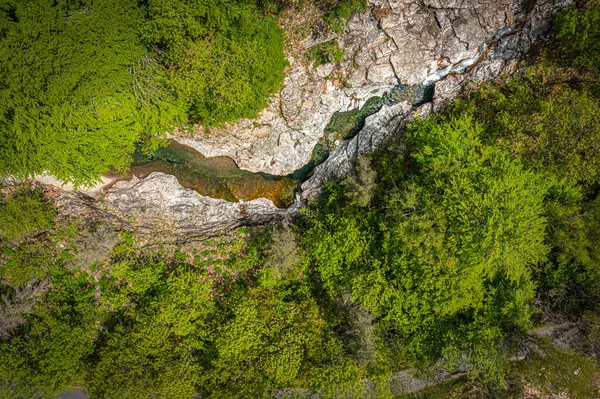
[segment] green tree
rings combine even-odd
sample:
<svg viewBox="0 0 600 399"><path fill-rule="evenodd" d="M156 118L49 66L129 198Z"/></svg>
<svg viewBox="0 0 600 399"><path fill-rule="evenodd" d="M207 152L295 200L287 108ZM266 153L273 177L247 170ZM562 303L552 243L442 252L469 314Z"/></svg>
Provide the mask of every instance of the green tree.
<svg viewBox="0 0 600 399"><path fill-rule="evenodd" d="M27 324L17 331L13 337L6 341L0 341L0 398L52 398L61 392L72 389L82 382L85 369L85 359L93 353L95 340L98 333L93 302L94 292L85 275L78 276L60 269L56 269L52 280L53 286L44 301L36 304L33 313L27 316Z"/></svg>
<svg viewBox="0 0 600 399"><path fill-rule="evenodd" d="M135 1L68 2L63 0L52 3L41 1L19 1L4 4L3 21L4 33L0 41L0 84L2 88L0 100L0 173L26 176L36 173L48 172L63 180L80 184L94 181L112 166L119 172L127 169L136 142L145 128L153 128L146 133L159 132L159 126L149 126L143 122L132 86L132 75L130 71L144 55L145 51L137 36L137 28L141 22L141 11Z"/></svg>
<svg viewBox="0 0 600 399"><path fill-rule="evenodd" d="M216 398L262 397L265 393L288 388L310 389L315 392L325 393L325 397L360 386L361 371L343 352L341 347L323 318L314 299L309 296L306 286L274 289L258 287L233 293L229 307L231 315L221 314L227 317L216 332L215 346L216 356L204 387Z"/></svg>
<svg viewBox="0 0 600 399"><path fill-rule="evenodd" d="M255 117L267 104L267 99L279 89L283 80L286 63L284 55L282 32L274 20L260 15L254 2L230 0L224 1L212 0L208 1L182 0L173 1L149 0L148 5L148 19L142 27L142 38L151 48L155 48L163 63L170 71L169 81L176 94L187 102L189 117L206 125L218 124L244 117Z"/></svg>
<svg viewBox="0 0 600 399"><path fill-rule="evenodd" d="M0 204L0 238L7 240L18 240L27 235L46 230L52 227L56 213L48 203L44 199L39 190L21 190Z"/></svg>
<svg viewBox="0 0 600 399"><path fill-rule="evenodd" d="M175 398L190 398L196 393L204 371L203 364L207 363L206 347L210 337L209 318L213 316L215 308L210 281L186 264L168 263L154 256L115 262L112 277L104 280L102 302L108 312L107 322L103 328L101 346L97 349L95 358L91 359L85 386L96 398L134 397L139 398L166 397Z"/></svg>
<svg viewBox="0 0 600 399"><path fill-rule="evenodd" d="M466 116L458 119L442 120L433 117L413 124L407 136L413 169L389 171L379 187L382 198L378 209L364 210L337 200L338 193L329 198L329 205L306 214L308 227L304 235L308 260L319 273L324 284L334 296L339 287L350 287L353 298L386 323L405 347L405 355L423 365L443 355L450 364L470 364L471 374L502 382L502 360L500 345L506 331L527 331L532 310L529 303L534 297L531 269L544 260L548 249L544 243L545 220L543 202L548 186L541 176L524 168L519 159L512 159L510 152L482 143L483 126Z"/></svg>
<svg viewBox="0 0 600 399"><path fill-rule="evenodd" d="M585 88L573 89L564 84L555 85L545 83L549 78L541 78L537 75L545 75L543 70L536 73L534 69L529 69L520 77L513 78L505 85L490 84L467 99L454 104L449 113L457 116L466 112L477 118L486 126L486 140L493 141L511 150L514 154L521 155L525 163L542 172L548 172L588 186L600 181L600 107L597 99Z"/></svg>

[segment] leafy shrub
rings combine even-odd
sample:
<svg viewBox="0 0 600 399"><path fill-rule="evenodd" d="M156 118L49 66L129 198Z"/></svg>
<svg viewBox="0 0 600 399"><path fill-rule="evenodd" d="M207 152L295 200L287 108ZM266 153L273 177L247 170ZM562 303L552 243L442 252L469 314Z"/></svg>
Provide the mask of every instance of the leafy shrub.
<svg viewBox="0 0 600 399"><path fill-rule="evenodd" d="M586 310L599 311L598 305L600 300L600 250L597 244L600 239L600 195L592 200L585 200L579 188L565 183L555 185L551 191L548 199L547 212L549 220L548 241L552 246L550 261L541 269L539 288L540 295L548 308L559 314L572 316L583 314Z"/></svg>
<svg viewBox="0 0 600 399"><path fill-rule="evenodd" d="M56 213L48 203L47 204L39 190L32 190L30 191L20 191L0 205L0 238L8 240L17 240L36 232L46 230L52 227Z"/></svg>
<svg viewBox="0 0 600 399"><path fill-rule="evenodd" d="M313 62L315 67L326 64L331 63L339 63L343 61L344 53L338 46L336 42L331 41L316 45L312 47L307 51L306 55L309 60Z"/></svg>
<svg viewBox="0 0 600 399"><path fill-rule="evenodd" d="M489 84L466 101L458 102L450 112L453 116L467 112L479 119L486 126L487 140L496 140L515 154L522 155L525 162L539 170L544 170L568 179L590 185L600 181L600 103L585 89L575 90L565 85L548 85L536 75L534 70L529 70L521 77L514 77L506 85Z"/></svg>
<svg viewBox="0 0 600 399"><path fill-rule="evenodd" d="M571 53L576 57L575 62L581 62L582 61L589 66L596 69L600 68L600 2L593 0L587 0L586 9L582 12L573 7L560 12L555 18L554 23L557 32L557 38L561 39Z"/></svg>
<svg viewBox="0 0 600 399"><path fill-rule="evenodd" d="M267 104L267 99L279 89L284 77L284 69L287 64L283 52L283 42L282 33L273 19L259 16L253 1L204 1L200 6L196 1L184 0L171 1L152 0L148 2L149 19L142 28L143 41L160 50L162 63L171 70L169 77L171 85L178 97L185 99L188 105L188 113L191 118L208 126L246 117L255 117Z"/></svg>

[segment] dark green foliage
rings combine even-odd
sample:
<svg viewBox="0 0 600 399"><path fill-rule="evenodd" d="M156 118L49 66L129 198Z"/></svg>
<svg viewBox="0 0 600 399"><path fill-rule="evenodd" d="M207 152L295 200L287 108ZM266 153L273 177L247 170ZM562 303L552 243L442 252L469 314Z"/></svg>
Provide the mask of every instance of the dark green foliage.
<svg viewBox="0 0 600 399"><path fill-rule="evenodd" d="M376 186L376 180L377 174L371 165L371 159L368 157L364 157L359 160L355 166L355 173L348 176L341 183L344 188L351 203L361 207L365 207L371 204Z"/></svg>
<svg viewBox="0 0 600 399"><path fill-rule="evenodd" d="M307 51L306 55L310 61L312 61L315 67L326 64L331 63L340 64L343 60L344 56L344 52L338 46L336 42L331 41L319 44L312 47Z"/></svg>
<svg viewBox="0 0 600 399"><path fill-rule="evenodd" d="M308 2L320 10L322 20L327 24L327 29L332 32L338 35L342 33L346 22L353 14L367 10L368 4L368 0L258 0L259 7L269 14L276 14L286 9L293 8L300 15ZM313 28L312 25L307 28Z"/></svg>
<svg viewBox="0 0 600 399"><path fill-rule="evenodd" d="M575 62L584 64L593 69L600 72L600 3L596 0L586 0L586 10L582 12L573 7L560 12L555 18L554 24L557 31L557 38L561 40L571 55L571 60L575 59Z"/></svg>
<svg viewBox="0 0 600 399"><path fill-rule="evenodd" d="M600 195L592 200L584 200L580 190L574 187L563 184L553 189L551 198L548 205L549 222L548 239L553 247L551 254L551 262L546 264L541 275L540 288L541 294L548 307L562 314L581 316L586 310L597 311L600 298L600 252L598 245L600 238Z"/></svg>
<svg viewBox="0 0 600 399"><path fill-rule="evenodd" d="M18 240L27 235L46 230L52 227L56 213L52 208L44 199L39 190L21 190L14 195L8 198L2 203L0 203L0 238L7 240Z"/></svg>

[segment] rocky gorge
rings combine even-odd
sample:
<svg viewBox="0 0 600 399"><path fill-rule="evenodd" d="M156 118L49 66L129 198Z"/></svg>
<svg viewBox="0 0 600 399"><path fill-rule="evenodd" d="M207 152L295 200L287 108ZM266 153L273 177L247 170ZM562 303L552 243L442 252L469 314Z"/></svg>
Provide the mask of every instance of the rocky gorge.
<svg viewBox="0 0 600 399"><path fill-rule="evenodd" d="M350 18L342 35L313 34L297 49L288 54L290 65L282 90L256 120L246 120L207 132L198 126L194 131L173 133L172 139L194 149L206 157L230 157L242 170L288 176L308 165L314 169L302 180L293 205L285 209L277 208L272 201L261 198L248 201L233 202L204 196L180 184L175 176L159 172L151 173L140 179L134 177L94 191L80 192L61 190L55 200L63 214L97 218L117 223L119 227L149 236L158 229L179 240L208 236L240 225L266 223L291 217L309 200L318 196L326 180L340 178L350 173L357 158L381 147L417 115L422 116L437 111L460 94L461 90L469 85L498 77L501 73L510 71L529 49L534 41L548 29L551 17L558 9L570 4L570 0L447 0L395 1L371 0L368 11ZM310 47L334 40L345 53L342 63L312 66L303 55ZM315 148L327 147L328 156L315 159Z"/></svg>

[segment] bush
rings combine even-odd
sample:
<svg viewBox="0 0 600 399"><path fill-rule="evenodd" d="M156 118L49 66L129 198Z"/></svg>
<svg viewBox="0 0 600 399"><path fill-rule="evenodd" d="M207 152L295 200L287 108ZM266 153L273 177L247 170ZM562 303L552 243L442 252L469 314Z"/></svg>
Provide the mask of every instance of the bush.
<svg viewBox="0 0 600 399"><path fill-rule="evenodd" d="M453 116L467 112L479 119L486 127L486 138L508 148L516 155L522 155L526 163L538 170L544 170L557 176L590 185L600 182L600 103L585 89L575 90L565 85L548 85L532 70L527 70L524 76L512 78L506 85L489 84L466 101L458 102L450 112Z"/></svg>
<svg viewBox="0 0 600 399"><path fill-rule="evenodd" d="M561 12L555 17L554 24L557 31L557 38L560 39L575 58L576 62L582 62L595 69L600 68L600 4L598 1L588 0L586 9L582 12L574 8L567 9Z"/></svg>
<svg viewBox="0 0 600 399"><path fill-rule="evenodd" d="M142 28L142 37L150 46L160 49L162 63L171 70L169 77L171 86L177 95L187 101L189 117L208 126L243 118L255 117L267 104L267 99L279 90L284 77L284 69L287 64L284 56L282 32L273 19L260 16L253 2L223 1L204 1L200 7L195 1L185 0L170 1L160 0L150 0L148 4L149 19Z"/></svg>
<svg viewBox="0 0 600 399"><path fill-rule="evenodd" d="M46 203L39 189L31 191L21 191L6 200L0 207L0 238L11 241L20 239L27 235L46 230L52 227L56 214L50 205Z"/></svg>
<svg viewBox="0 0 600 399"><path fill-rule="evenodd" d="M309 60L313 62L315 67L329 63L334 63L338 64L343 61L344 53L334 42L326 42L314 46L309 49L306 54Z"/></svg>
<svg viewBox="0 0 600 399"><path fill-rule="evenodd" d="M36 0L13 2L0 6L0 156L0 176L11 175L25 177L46 172L77 186L96 182L102 173L128 171L136 145L140 143L148 153L164 143L164 133L189 119L211 125L246 117L255 117L267 104L267 99L279 90L284 77L285 62L282 33L274 20L261 16L254 1L234 1L150 0L145 2L106 0L95 1L92 5L85 2L50 2Z"/></svg>

